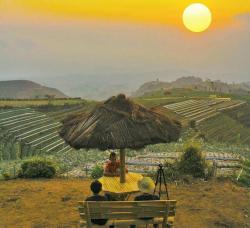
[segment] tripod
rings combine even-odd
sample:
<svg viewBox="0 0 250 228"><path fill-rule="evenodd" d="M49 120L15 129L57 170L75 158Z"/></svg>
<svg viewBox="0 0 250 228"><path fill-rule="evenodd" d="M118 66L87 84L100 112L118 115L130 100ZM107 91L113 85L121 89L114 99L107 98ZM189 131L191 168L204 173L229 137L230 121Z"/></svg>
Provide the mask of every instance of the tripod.
<svg viewBox="0 0 250 228"><path fill-rule="evenodd" d="M159 167L157 171L155 186L154 193L155 194L158 183L159 185L159 198L161 198L162 190L162 182L163 180L163 184L164 184L167 196L168 201L169 200L169 196L167 186L167 184L164 172L163 165L161 164L159 164Z"/></svg>

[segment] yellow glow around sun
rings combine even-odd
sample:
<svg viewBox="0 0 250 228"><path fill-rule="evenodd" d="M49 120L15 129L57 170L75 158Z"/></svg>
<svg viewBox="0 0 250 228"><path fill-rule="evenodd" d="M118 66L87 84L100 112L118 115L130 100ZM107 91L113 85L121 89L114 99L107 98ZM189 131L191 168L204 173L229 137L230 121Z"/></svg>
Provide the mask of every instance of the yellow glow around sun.
<svg viewBox="0 0 250 228"><path fill-rule="evenodd" d="M202 32L206 30L211 24L212 20L212 16L211 12L208 7L202 4L198 3L193 3L195 4L192 4L186 8L183 14L183 22L186 28L193 32Z"/></svg>

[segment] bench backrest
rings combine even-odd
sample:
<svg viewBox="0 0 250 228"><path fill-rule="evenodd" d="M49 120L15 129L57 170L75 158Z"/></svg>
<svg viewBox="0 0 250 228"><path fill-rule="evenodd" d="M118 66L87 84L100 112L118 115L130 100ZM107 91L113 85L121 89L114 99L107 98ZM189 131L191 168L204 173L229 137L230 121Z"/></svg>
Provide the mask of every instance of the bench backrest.
<svg viewBox="0 0 250 228"><path fill-rule="evenodd" d="M175 216L176 200L158 200L156 201L100 201L96 202L90 201L79 202L79 210L81 218L87 221L91 219L111 219L120 220L137 219L145 217L160 217L165 219L169 216Z"/></svg>

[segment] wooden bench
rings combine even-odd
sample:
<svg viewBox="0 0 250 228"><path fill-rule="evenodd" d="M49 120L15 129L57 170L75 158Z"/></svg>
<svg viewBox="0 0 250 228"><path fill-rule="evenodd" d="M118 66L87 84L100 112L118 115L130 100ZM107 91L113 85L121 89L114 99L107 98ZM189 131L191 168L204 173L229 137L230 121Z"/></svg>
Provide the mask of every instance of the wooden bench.
<svg viewBox="0 0 250 228"><path fill-rule="evenodd" d="M162 224L162 227L173 227L176 205L176 200L159 200L155 201L102 201L94 202L89 201L79 202L79 210L81 219L80 223L80 227L94 228L99 227L108 227L113 224L115 227L124 227L128 228L130 224L131 225L138 225L136 226L144 225L144 227L150 224ZM91 219L108 219L108 222L103 226L95 225L91 223ZM153 217L153 219L147 220L142 220L143 217Z"/></svg>

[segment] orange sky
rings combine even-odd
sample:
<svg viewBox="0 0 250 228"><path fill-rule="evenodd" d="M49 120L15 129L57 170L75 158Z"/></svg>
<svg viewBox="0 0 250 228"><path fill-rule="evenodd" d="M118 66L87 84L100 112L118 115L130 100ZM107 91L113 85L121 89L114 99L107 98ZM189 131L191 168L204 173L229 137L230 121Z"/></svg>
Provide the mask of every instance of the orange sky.
<svg viewBox="0 0 250 228"><path fill-rule="evenodd" d="M0 80L21 79L33 80L60 89L73 96L83 96L82 91L93 91L104 86L109 83L125 86L121 88L137 89L142 83L158 78L164 81L174 80L178 77L192 75L204 78L219 79L225 81L249 81L250 69L249 61L250 57L250 0L205 0L199 1L208 6L212 12L214 20L211 27L205 32L197 34L188 31L182 23L182 15L185 8L196 1L190 0L0 0ZM89 83L94 86L89 88Z"/></svg>
<svg viewBox="0 0 250 228"><path fill-rule="evenodd" d="M181 25L182 23L181 19L182 13L186 6L194 2L189 0L119 0L41 0L16 0L10 1L4 0L0 0L2 2L1 13L6 17L19 20L21 18L25 18L38 15L49 18L80 19L88 18L135 22L166 24L171 25ZM213 26L222 25L227 23L237 15L250 12L250 1L242 0L232 1L234 0L221 0L217 1L213 0L204 0L199 2L206 4L210 8L213 14Z"/></svg>

